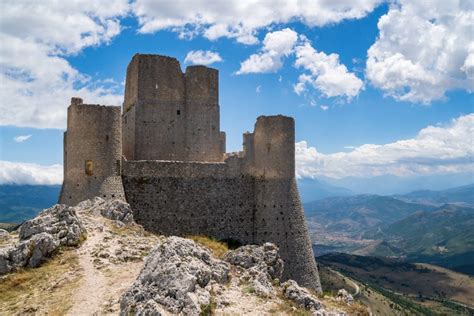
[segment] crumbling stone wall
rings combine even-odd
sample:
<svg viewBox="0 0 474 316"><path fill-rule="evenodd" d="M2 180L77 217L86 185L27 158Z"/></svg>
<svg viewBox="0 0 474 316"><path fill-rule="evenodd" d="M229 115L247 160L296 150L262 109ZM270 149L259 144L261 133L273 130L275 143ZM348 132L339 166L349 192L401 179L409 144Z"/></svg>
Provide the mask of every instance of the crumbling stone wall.
<svg viewBox="0 0 474 316"><path fill-rule="evenodd" d="M120 107L116 107L84 104L80 98L72 98L68 111L67 130L64 134L64 180L59 200L63 204L74 205L84 200L99 196L106 198L125 198L121 178L121 151L122 153Z"/></svg>
<svg viewBox="0 0 474 316"><path fill-rule="evenodd" d="M218 70L202 66L190 66L182 73L179 62L174 58L156 55L146 55L136 54L128 66L124 103L123 108L123 132L124 156L129 160L168 160L191 161L223 161L224 154L220 126L218 95Z"/></svg>

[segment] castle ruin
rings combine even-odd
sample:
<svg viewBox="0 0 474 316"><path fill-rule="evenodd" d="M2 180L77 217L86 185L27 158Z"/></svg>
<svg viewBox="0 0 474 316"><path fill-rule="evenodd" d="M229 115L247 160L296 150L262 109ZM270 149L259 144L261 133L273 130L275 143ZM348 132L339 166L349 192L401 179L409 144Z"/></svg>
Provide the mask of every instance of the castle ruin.
<svg viewBox="0 0 474 316"><path fill-rule="evenodd" d="M189 66L183 74L179 62L174 58L157 55L136 54L128 66L123 108L118 107L83 104L81 99L73 98L68 109L67 130L64 134L64 180L59 203L74 205L83 200L96 197L125 199L132 207L135 220L148 230L168 235L204 235L241 244L259 244L270 242L276 243L285 262L284 279L293 279L305 286L321 292L320 282L295 178L295 130L293 118L282 116L258 116L253 133L243 134L243 151L230 154L225 151L225 133L220 130L218 91L218 70L202 66Z"/></svg>

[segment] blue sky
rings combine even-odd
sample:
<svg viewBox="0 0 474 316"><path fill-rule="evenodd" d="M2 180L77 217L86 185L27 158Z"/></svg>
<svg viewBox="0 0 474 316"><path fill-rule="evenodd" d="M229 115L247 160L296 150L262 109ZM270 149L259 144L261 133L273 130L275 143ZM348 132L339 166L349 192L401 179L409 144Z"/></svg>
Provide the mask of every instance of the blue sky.
<svg viewBox="0 0 474 316"><path fill-rule="evenodd" d="M204 10L182 2L115 1L111 8L104 4L68 8L79 11L73 17L65 10L47 2L28 8L29 12L53 12L32 22L37 28L25 29L21 24L27 13L25 5L7 1L2 4L1 40L15 43L12 48L0 50L2 110L0 117L0 160L5 162L0 177L0 182L59 182L60 175L35 175L38 169L21 163L49 166L62 164L62 135L65 125L65 112L70 96L80 96L87 103L120 104L127 65L134 53L153 53L177 57L184 71L186 57L190 52L203 51L219 56L220 61L209 64L220 71L221 129L227 132L227 151L241 150L242 133L252 128L258 115L282 114L296 118L298 175L304 177L367 177L388 174L404 177L440 173L473 173L473 93L474 45L468 29L472 30L472 7L462 1L453 1L449 7L440 2L427 7L423 3L362 1L340 7L321 1L307 1L308 7L290 6L275 17L263 1L260 5L264 15L250 9L244 13L231 1L226 8L210 5ZM55 18L78 21L57 29ZM224 25L225 31L214 30L215 25ZM299 93L295 87L300 81L303 88ZM81 22L84 17L92 19L87 23ZM14 137L29 136L25 141ZM61 171L58 165L51 173ZM23 16L15 16L24 9Z"/></svg>

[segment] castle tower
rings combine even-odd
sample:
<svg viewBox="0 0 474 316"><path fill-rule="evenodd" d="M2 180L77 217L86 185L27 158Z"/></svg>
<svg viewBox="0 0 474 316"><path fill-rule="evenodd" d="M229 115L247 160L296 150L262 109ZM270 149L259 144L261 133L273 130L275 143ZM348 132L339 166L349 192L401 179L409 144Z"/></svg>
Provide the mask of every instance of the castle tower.
<svg viewBox="0 0 474 316"><path fill-rule="evenodd" d="M253 145L246 146L249 155L247 169L255 178L255 202L256 206L254 243L272 242L278 245L281 255L285 262L283 279L293 279L302 285L320 292L321 288L318 272L306 224L303 210L300 200L295 177L295 130L293 117L277 116L262 116L257 119L254 130L253 137L246 136L247 142L253 141Z"/></svg>
<svg viewBox="0 0 474 316"><path fill-rule="evenodd" d="M218 71L204 66L192 66L187 68L185 74L182 73L179 62L174 58L164 56L136 54L128 66L123 111L123 152L126 160L158 160L219 162L223 160L225 136L220 130L219 106L218 101Z"/></svg>
<svg viewBox="0 0 474 316"><path fill-rule="evenodd" d="M84 104L80 98L72 98L68 111L67 130L64 134L64 180L59 200L61 204L74 205L84 200L98 196L104 198L117 198L124 199L124 192L121 177L121 152L122 148L120 107Z"/></svg>

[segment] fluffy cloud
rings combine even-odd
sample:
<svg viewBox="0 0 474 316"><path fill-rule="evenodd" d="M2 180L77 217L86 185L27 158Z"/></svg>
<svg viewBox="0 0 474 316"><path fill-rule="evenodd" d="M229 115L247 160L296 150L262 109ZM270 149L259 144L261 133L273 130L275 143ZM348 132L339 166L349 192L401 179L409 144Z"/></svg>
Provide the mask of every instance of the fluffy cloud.
<svg viewBox="0 0 474 316"><path fill-rule="evenodd" d="M0 160L0 184L45 184L43 185L61 184L63 177L63 167L60 165L42 166L37 164L12 162Z"/></svg>
<svg viewBox="0 0 474 316"><path fill-rule="evenodd" d="M110 85L103 85L80 73L69 64L65 57L79 52L83 48L107 43L120 32L120 24L118 18L128 13L128 4L126 0L119 0L112 3L105 1L86 2L82 1L70 1L59 3L52 1L31 2L13 1L2 1L0 13L0 42L5 44L0 46L0 97L3 101L0 105L0 125L10 125L36 127L51 127L64 128L66 121L66 110L70 98L77 95L83 97L86 102L109 104L120 104L121 98Z"/></svg>
<svg viewBox="0 0 474 316"><path fill-rule="evenodd" d="M252 1L231 0L225 1L199 0L192 1L182 0L167 1L163 0L136 0L132 7L134 14L138 17L141 33L151 33L166 29L179 32L181 37L190 37L201 34L212 41L221 37L233 38L237 41L246 44L254 44L258 42L256 35L258 30L275 24L299 21L309 26L321 26L339 22L345 19L359 19L370 13L382 0L365 0L361 1L343 0L336 1L322 0L302 0Z"/></svg>
<svg viewBox="0 0 474 316"><path fill-rule="evenodd" d="M332 154L325 154L318 152L316 148L308 146L305 140L296 144L297 177L311 177L324 176L338 178L349 176L364 177L370 177L388 174L400 176L463 172L474 172L474 148L472 144L472 135L474 135L474 113L456 118L446 126L430 126L421 130L415 138L403 140L383 145L368 144L357 147L349 152L340 152Z"/></svg>
<svg viewBox="0 0 474 316"><path fill-rule="evenodd" d="M429 103L434 100L443 98L447 91L453 89L464 89L468 91L473 91L474 83L474 44L472 40L472 35L474 24L474 12L472 2L459 0L447 1L415 1L399 0L397 4L392 4L388 13L380 18L378 25L380 36L368 51L366 75L373 85L384 90L387 94L399 100L421 103Z"/></svg>
<svg viewBox="0 0 474 316"><path fill-rule="evenodd" d="M310 45L307 41L301 45L296 46L296 56L295 67L302 68L308 72L299 76L298 82L294 87L294 91L298 94L303 93L308 85L320 91L326 97L345 96L348 100L358 95L363 86L363 82L353 73L349 72L346 66L340 63L338 54L332 54L328 55L323 52L319 52Z"/></svg>
<svg viewBox="0 0 474 316"><path fill-rule="evenodd" d="M196 51L189 51L185 58L185 63L187 63L199 65L209 65L213 63L220 62L223 60L217 52L207 51L198 50Z"/></svg>
<svg viewBox="0 0 474 316"><path fill-rule="evenodd" d="M294 46L298 39L298 34L294 31L288 28L286 28L280 31L271 32L267 33L263 41L263 46L260 53L251 55L248 59L241 63L240 69L236 74L259 73L274 72L282 67L282 58L292 53Z"/></svg>
<svg viewBox="0 0 474 316"><path fill-rule="evenodd" d="M31 138L32 135L20 135L15 137L14 136L13 140L18 143L22 143L22 142L26 141Z"/></svg>

